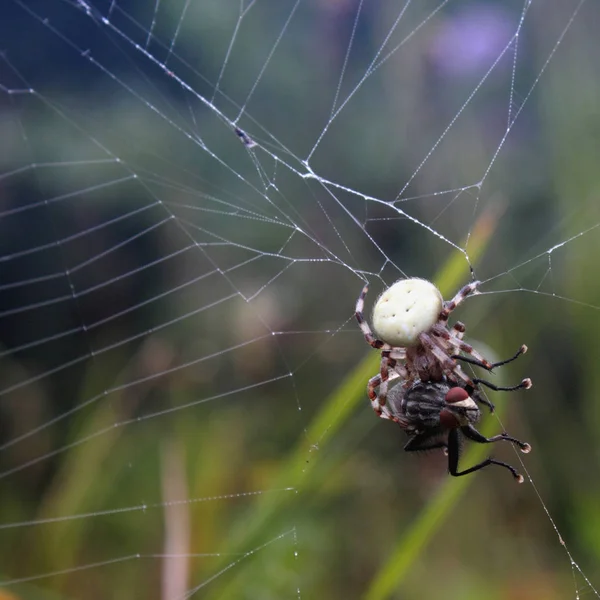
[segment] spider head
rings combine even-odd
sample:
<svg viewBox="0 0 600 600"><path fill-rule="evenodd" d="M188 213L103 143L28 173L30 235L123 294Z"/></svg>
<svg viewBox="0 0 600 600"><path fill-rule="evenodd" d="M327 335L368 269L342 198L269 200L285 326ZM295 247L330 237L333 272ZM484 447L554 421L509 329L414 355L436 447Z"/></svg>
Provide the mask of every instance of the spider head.
<svg viewBox="0 0 600 600"><path fill-rule="evenodd" d="M430 330L438 320L443 307L443 299L439 290L431 283L422 279L415 278L399 280L381 294L375 304L373 312L372 321L375 331L381 340L394 347L410 347L418 344L420 334Z"/></svg>
<svg viewBox="0 0 600 600"><path fill-rule="evenodd" d="M475 423L480 419L480 411L476 403L466 390L462 387L456 386L449 389L446 394L444 400L444 406L440 411L439 417L441 426L447 429L451 429Z"/></svg>

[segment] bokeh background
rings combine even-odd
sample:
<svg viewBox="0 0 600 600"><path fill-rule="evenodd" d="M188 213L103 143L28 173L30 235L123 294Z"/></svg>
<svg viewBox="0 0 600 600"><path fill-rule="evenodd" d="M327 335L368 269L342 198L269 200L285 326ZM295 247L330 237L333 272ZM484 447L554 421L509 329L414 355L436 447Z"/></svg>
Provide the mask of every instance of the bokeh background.
<svg viewBox="0 0 600 600"><path fill-rule="evenodd" d="M600 48L596 39L600 9L595 2L371 2L314 0L295 2L6 1L0 9L0 586L0 599L252 598L543 599L597 596L600 551L599 257L600 253ZM526 342L530 353L494 376L498 382L535 381L531 392L493 396L499 416L485 419L484 432L506 430L534 446L522 465L509 447L493 451L529 475L522 487L493 467L462 480L449 479L443 454L404 455L404 433L373 416L363 389L378 363L353 322L354 301L365 280L372 282L371 298L401 275L429 277L449 296L469 278L469 261L485 292L459 309L470 338L492 358L505 358ZM234 133L235 124L259 144L248 149ZM484 456L468 450L464 464Z"/></svg>

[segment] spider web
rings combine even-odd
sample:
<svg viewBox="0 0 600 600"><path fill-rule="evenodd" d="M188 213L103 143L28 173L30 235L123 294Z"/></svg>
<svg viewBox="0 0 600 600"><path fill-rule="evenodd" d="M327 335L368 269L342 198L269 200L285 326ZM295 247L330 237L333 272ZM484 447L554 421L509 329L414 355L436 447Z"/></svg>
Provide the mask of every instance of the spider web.
<svg viewBox="0 0 600 600"><path fill-rule="evenodd" d="M445 480L444 456L403 456L396 429L372 416L366 395L357 409L345 415L331 396L369 351L353 318L354 302L365 280L371 283L370 297L400 277L416 276L439 280L446 298L475 273L484 294L459 308L470 338L509 354L526 341L532 351L508 372L535 380L532 392L495 401L511 407L495 424L532 443L534 451L520 466L528 481L521 488L490 468L473 478L470 499L457 506L426 557L456 598L495 592L513 598L600 597L587 567L598 555L597 476L594 337L600 303L594 276L600 218L596 196L598 69L594 2L419 2L208 0L162 1L11 0L0 9L1 244L0 531L2 593L8 598L378 597L369 586L397 538ZM440 589L415 567L401 585L402 597L434 597ZM467 566L452 562L459 552Z"/></svg>

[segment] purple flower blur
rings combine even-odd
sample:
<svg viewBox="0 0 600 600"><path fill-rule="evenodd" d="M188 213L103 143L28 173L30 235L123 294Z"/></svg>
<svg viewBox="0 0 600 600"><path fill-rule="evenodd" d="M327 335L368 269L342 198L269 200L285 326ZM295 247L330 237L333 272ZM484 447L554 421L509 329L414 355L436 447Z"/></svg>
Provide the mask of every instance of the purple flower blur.
<svg viewBox="0 0 600 600"><path fill-rule="evenodd" d="M471 6L445 18L432 41L429 53L431 63L440 73L450 77L455 76L466 76L479 73L493 64L510 40L515 31L514 15L502 8L494 6Z"/></svg>

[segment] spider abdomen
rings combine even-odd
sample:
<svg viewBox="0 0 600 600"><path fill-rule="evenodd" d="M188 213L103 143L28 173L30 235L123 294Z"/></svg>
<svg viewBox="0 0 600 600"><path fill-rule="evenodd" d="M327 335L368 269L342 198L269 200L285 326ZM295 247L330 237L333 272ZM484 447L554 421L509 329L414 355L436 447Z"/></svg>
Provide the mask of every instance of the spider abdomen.
<svg viewBox="0 0 600 600"><path fill-rule="evenodd" d="M443 298L437 287L430 282L423 279L414 278L399 280L380 295L374 306L372 320L375 331L381 339L392 346L409 347L418 344L420 334L429 330L436 323L443 308Z"/></svg>

